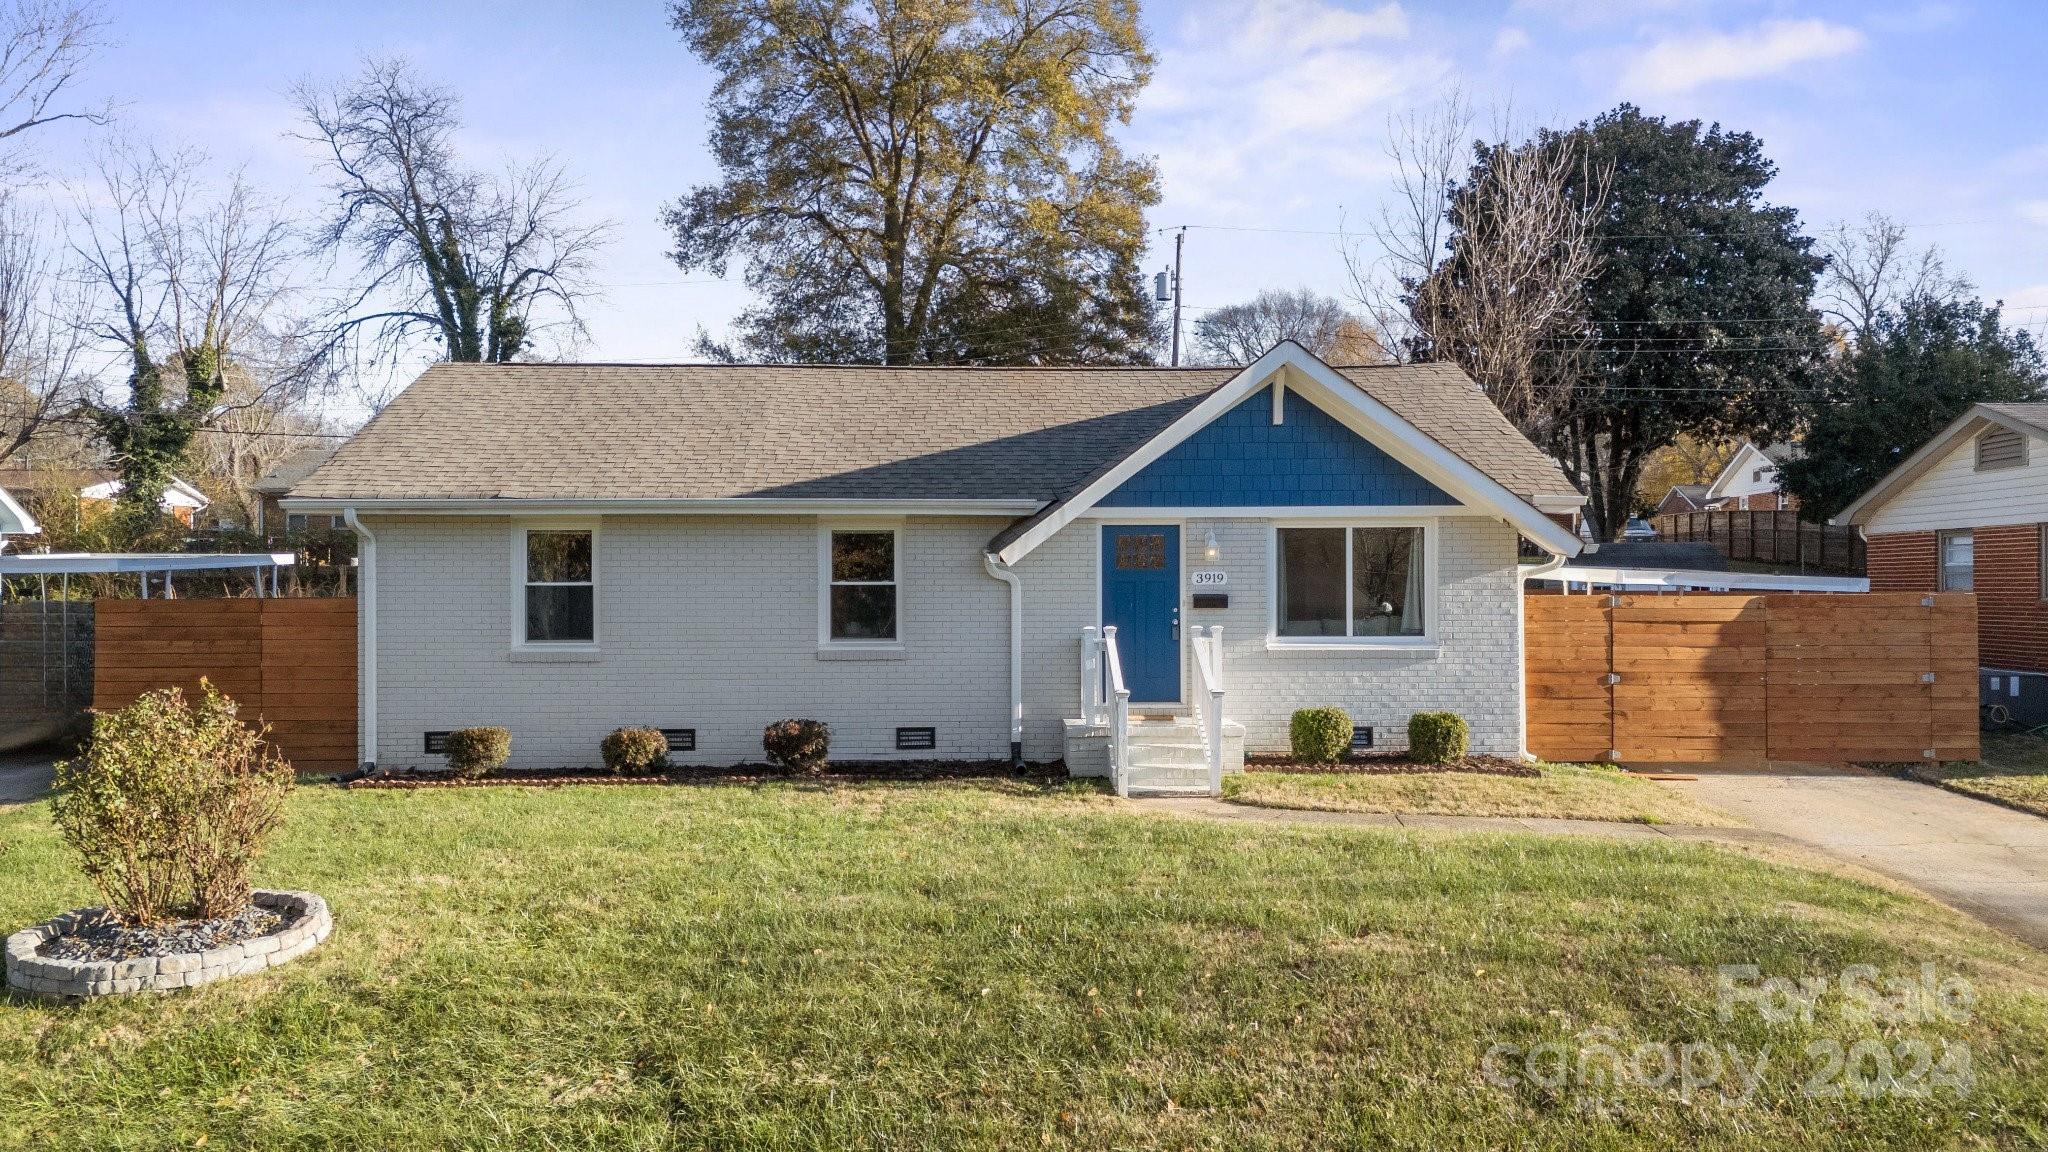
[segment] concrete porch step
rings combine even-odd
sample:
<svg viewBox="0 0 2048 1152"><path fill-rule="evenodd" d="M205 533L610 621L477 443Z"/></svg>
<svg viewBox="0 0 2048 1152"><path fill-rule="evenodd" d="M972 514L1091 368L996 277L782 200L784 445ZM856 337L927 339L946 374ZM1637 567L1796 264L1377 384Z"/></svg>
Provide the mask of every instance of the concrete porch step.
<svg viewBox="0 0 2048 1152"><path fill-rule="evenodd" d="M1206 766L1200 766L1139 762L1131 764L1127 778L1128 787L1132 789L1161 787L1170 788L1194 788L1206 792L1211 781Z"/></svg>

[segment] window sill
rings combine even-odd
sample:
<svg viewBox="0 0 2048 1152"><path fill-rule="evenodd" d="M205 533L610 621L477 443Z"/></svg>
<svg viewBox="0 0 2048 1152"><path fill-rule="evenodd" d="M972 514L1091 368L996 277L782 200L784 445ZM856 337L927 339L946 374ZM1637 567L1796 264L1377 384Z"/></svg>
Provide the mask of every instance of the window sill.
<svg viewBox="0 0 2048 1152"><path fill-rule="evenodd" d="M1441 654L1441 646L1433 641L1407 642L1379 642L1343 639L1333 640L1307 640L1268 637L1265 649L1274 652L1314 653L1318 652L1400 654L1435 658Z"/></svg>
<svg viewBox="0 0 2048 1152"><path fill-rule="evenodd" d="M822 644L817 649L817 659L821 661L901 661L910 658L907 649L901 644L865 646Z"/></svg>
<svg viewBox="0 0 2048 1152"><path fill-rule="evenodd" d="M545 647L537 646L517 646L509 650L508 659L512 662L551 663L593 663L601 661L601 652L597 647L583 646Z"/></svg>

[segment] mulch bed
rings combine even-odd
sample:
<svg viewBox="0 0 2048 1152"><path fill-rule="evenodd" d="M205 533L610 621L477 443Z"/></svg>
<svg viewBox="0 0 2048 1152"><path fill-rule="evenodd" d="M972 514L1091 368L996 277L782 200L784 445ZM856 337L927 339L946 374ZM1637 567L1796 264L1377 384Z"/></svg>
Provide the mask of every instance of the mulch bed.
<svg viewBox="0 0 2048 1152"><path fill-rule="evenodd" d="M617 776L593 769L511 770L480 778L462 778L445 771L416 771L396 772L342 782L343 788L404 790L479 787L555 787L593 785L674 785L783 782L847 783L884 781L913 782L958 779L1016 779L1045 785L1068 779L1064 761L1026 765L1021 773L1013 772L1009 760L921 760L915 761L833 762L819 774L806 774L763 763L744 763L727 766L680 766L664 774L645 776Z"/></svg>
<svg viewBox="0 0 2048 1152"><path fill-rule="evenodd" d="M1406 760L1399 752L1375 752L1358 754L1332 764L1320 764L1301 761L1285 755L1246 755L1247 772L1269 772L1287 774L1411 775L1422 774L1465 773L1530 778L1542 775L1536 767L1507 757L1484 755L1469 756L1455 764L1437 765Z"/></svg>
<svg viewBox="0 0 2048 1152"><path fill-rule="evenodd" d="M108 913L44 943L37 951L43 957L83 962L100 962L196 953L260 937L277 930L284 920L277 912L251 905L235 916L216 920L182 920L151 926L128 927Z"/></svg>

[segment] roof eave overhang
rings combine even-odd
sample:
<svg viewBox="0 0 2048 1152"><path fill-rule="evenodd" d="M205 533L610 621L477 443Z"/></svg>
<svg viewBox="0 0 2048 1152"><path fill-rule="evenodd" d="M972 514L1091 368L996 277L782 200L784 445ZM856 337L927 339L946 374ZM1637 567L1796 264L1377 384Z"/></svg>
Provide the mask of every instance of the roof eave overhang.
<svg viewBox="0 0 2048 1152"><path fill-rule="evenodd" d="M1446 491L1469 510L1496 514L1551 554L1570 557L1581 552L1582 542L1529 501L1517 496L1450 449L1442 445L1297 344L1287 341L1274 347L1164 429L994 553L1005 566L1015 564L1099 502L1128 479L1277 377L1288 387L1333 401L1326 410L1384 451Z"/></svg>
<svg viewBox="0 0 2048 1152"><path fill-rule="evenodd" d="M311 497L287 496L280 502L285 511L303 513L341 512L352 507L359 513L426 515L578 515L611 514L740 515L894 515L1014 517L1038 512L1046 501L1034 499L972 500L958 499L833 499L733 498L729 499L545 498Z"/></svg>

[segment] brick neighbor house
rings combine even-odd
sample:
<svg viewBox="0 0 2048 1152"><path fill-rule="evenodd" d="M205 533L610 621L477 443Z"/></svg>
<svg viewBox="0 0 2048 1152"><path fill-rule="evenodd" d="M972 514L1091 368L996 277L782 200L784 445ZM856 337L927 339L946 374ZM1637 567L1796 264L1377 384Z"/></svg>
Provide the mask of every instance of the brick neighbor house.
<svg viewBox="0 0 2048 1152"><path fill-rule="evenodd" d="M1779 444L1761 447L1745 439L1712 481L1706 484L1685 484L1672 487L1661 500L1656 511L1659 516L1701 511L1795 511L1798 506L1797 498L1782 488L1781 465L1799 457L1802 449L1796 444Z"/></svg>
<svg viewBox="0 0 2048 1152"><path fill-rule="evenodd" d="M2042 562L2048 543L2048 403L1976 404L1836 516L1834 523L1856 525L1866 537L1871 591L1973 591L1978 599L1980 656L1986 704L1998 703L2018 716L2039 714L2048 720L2048 566Z"/></svg>

